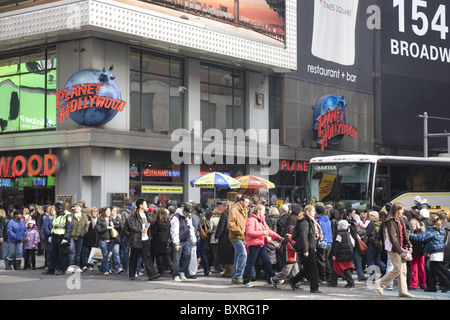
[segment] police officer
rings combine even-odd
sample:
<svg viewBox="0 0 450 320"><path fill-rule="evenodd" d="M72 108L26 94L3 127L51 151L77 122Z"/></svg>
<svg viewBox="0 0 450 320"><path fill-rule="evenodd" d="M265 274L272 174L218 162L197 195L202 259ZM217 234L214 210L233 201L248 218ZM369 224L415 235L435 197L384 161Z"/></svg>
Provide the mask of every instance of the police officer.
<svg viewBox="0 0 450 320"><path fill-rule="evenodd" d="M66 210L64 204L59 201L55 203L56 213L52 225L53 225L49 242L53 245L48 262L48 269L42 273L47 274L63 275L65 273L70 246L70 240L73 228L73 218L69 211Z"/></svg>

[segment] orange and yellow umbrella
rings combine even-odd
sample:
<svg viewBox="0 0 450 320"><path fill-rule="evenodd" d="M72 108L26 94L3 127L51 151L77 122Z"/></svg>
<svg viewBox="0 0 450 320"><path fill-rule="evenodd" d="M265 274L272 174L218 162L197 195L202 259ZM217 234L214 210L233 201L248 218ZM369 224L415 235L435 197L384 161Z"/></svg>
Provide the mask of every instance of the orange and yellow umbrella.
<svg viewBox="0 0 450 320"><path fill-rule="evenodd" d="M238 180L241 184L241 188L246 189L261 189L268 188L266 189L275 188L275 184L265 179L255 176L250 175L246 175L246 176L237 177L236 180Z"/></svg>

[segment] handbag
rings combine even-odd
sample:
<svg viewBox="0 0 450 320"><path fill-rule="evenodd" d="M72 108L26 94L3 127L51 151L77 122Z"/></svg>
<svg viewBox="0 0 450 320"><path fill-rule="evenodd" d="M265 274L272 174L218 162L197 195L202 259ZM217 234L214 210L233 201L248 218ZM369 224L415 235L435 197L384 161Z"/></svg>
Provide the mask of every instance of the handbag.
<svg viewBox="0 0 450 320"><path fill-rule="evenodd" d="M110 230L110 234L111 238L117 238L119 234L117 230L113 228L111 229Z"/></svg>
<svg viewBox="0 0 450 320"><path fill-rule="evenodd" d="M362 239L358 236L357 235L357 240L356 245L357 249L360 254L360 255L364 255L367 252L368 248L367 246Z"/></svg>
<svg viewBox="0 0 450 320"><path fill-rule="evenodd" d="M409 251L405 250L404 250L401 255L402 259L407 262L412 260L412 255Z"/></svg>

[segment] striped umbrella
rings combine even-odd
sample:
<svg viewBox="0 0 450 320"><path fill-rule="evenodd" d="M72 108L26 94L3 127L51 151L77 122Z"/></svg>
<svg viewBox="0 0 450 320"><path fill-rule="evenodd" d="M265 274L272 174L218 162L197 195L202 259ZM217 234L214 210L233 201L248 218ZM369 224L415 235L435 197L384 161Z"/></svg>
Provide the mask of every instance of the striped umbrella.
<svg viewBox="0 0 450 320"><path fill-rule="evenodd" d="M214 188L214 199L216 196L216 188L223 189L231 188L234 189L240 187L240 182L233 178L227 175L217 172L213 172L206 174L196 178L190 181L191 187L208 188Z"/></svg>
<svg viewBox="0 0 450 320"><path fill-rule="evenodd" d="M246 189L261 189L268 188L266 189L275 188L275 184L265 179L255 176L249 175L245 175L247 176L242 176L235 179L241 183L241 188Z"/></svg>

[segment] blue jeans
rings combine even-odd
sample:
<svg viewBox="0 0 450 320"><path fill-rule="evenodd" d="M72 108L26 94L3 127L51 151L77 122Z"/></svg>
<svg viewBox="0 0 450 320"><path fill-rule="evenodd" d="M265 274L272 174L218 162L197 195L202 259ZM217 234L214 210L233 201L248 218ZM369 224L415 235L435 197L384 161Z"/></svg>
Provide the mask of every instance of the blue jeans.
<svg viewBox="0 0 450 320"><path fill-rule="evenodd" d="M81 253L83 241L83 238L76 240L72 237L70 240L70 246L69 261L69 265L75 265L79 267L81 267Z"/></svg>
<svg viewBox="0 0 450 320"><path fill-rule="evenodd" d="M354 263L357 274L358 280L360 280L364 278L365 276L362 263L362 257L359 252L357 248L355 247L353 250L353 263Z"/></svg>
<svg viewBox="0 0 450 320"><path fill-rule="evenodd" d="M13 242L12 241L7 243L9 243L9 251L7 256L8 260L12 260L16 259L19 260L23 257L23 241L19 241Z"/></svg>
<svg viewBox="0 0 450 320"><path fill-rule="evenodd" d="M120 254L119 256L120 248L120 244L113 243L112 248L112 255L111 260L113 267L116 271L122 268L121 266L120 259Z"/></svg>
<svg viewBox="0 0 450 320"><path fill-rule="evenodd" d="M249 283L251 278L252 270L258 257L260 257L263 263L267 276L267 280L270 280L271 277L275 276L270 259L268 256L265 246L261 247L255 246L249 246L247 251L249 251L243 275L243 284Z"/></svg>
<svg viewBox="0 0 450 320"><path fill-rule="evenodd" d="M367 261L369 266L375 265L379 267L380 269L380 271L383 275L386 271L386 264L381 260L380 256L380 252L379 252L370 246L368 246L368 250L366 254ZM374 270L373 270L372 274L376 271Z"/></svg>
<svg viewBox="0 0 450 320"><path fill-rule="evenodd" d="M8 241L4 241L2 245L3 253L3 260L6 268L7 264L7 258L9 251L9 243Z"/></svg>
<svg viewBox="0 0 450 320"><path fill-rule="evenodd" d="M187 270L189 266L191 253L191 245L189 241L186 241L179 244L181 248L177 251L173 245L173 257L174 255L173 263L173 267L172 276L174 277L179 276L180 272L187 273Z"/></svg>
<svg viewBox="0 0 450 320"><path fill-rule="evenodd" d="M111 272L111 270L109 260L109 255L112 250L113 242L111 241L107 242L100 240L98 242L99 247L101 250L103 258L100 267L100 272L104 273L107 272Z"/></svg>
<svg viewBox="0 0 450 320"><path fill-rule="evenodd" d="M231 242L235 250L234 259L234 265L233 270L232 279L241 278L242 278L243 274L246 264L247 258L247 254L246 250L245 245L242 241L238 240Z"/></svg>

